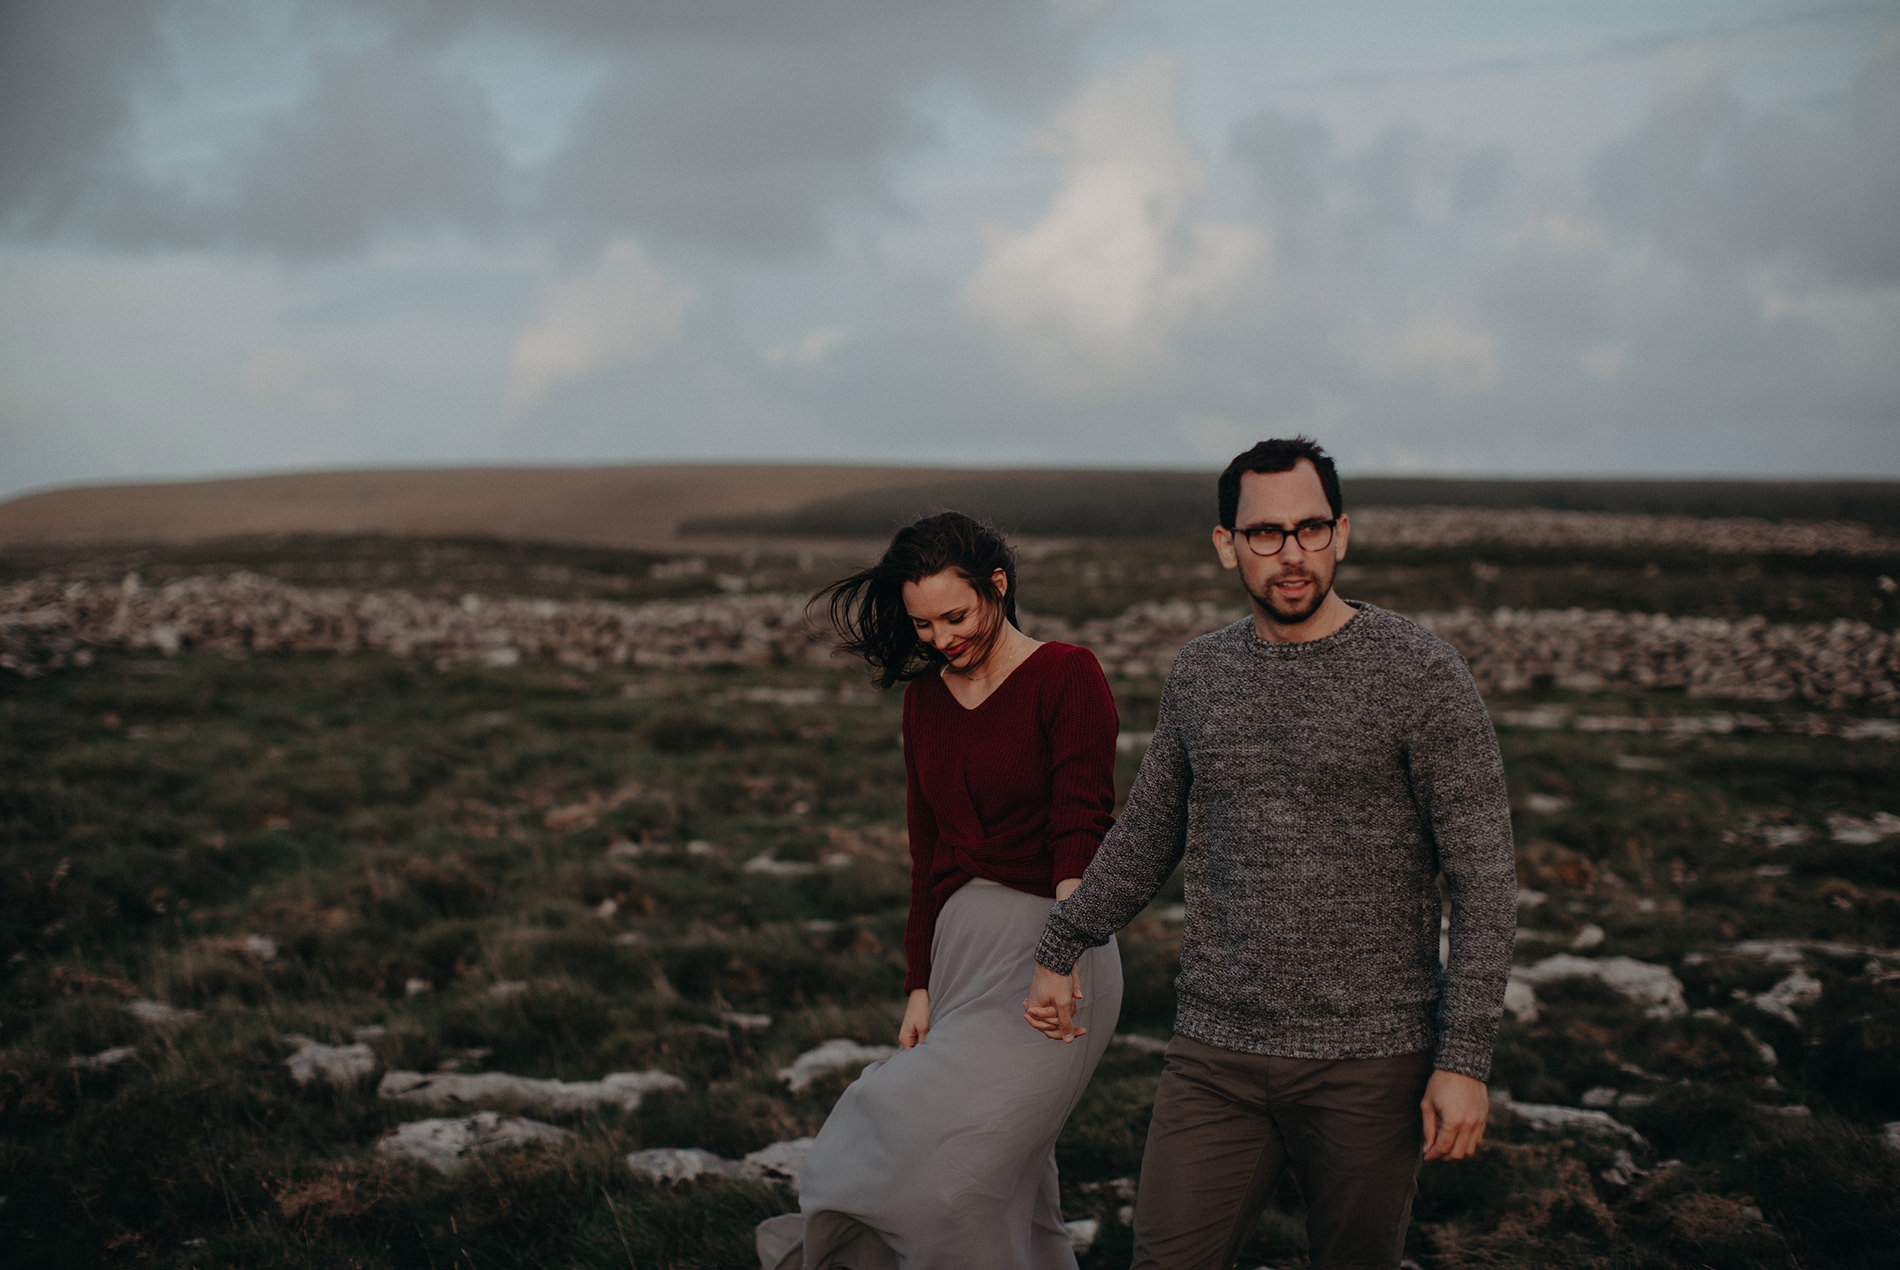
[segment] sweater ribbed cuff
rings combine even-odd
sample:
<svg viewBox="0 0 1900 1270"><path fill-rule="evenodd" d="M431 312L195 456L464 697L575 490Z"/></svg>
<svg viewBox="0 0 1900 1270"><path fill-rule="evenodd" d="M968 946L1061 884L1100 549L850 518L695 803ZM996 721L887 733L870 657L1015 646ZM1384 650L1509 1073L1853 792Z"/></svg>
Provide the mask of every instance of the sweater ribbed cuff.
<svg viewBox="0 0 1900 1270"><path fill-rule="evenodd" d="M1097 942L1090 940L1062 917L1059 906L1052 909L1035 952L1036 963L1058 974L1070 974L1083 952Z"/></svg>
<svg viewBox="0 0 1900 1270"><path fill-rule="evenodd" d="M1473 1036L1466 1032L1441 1032L1435 1049L1434 1060L1435 1068L1467 1076L1482 1082L1488 1082L1495 1042L1495 1032L1489 1039Z"/></svg>

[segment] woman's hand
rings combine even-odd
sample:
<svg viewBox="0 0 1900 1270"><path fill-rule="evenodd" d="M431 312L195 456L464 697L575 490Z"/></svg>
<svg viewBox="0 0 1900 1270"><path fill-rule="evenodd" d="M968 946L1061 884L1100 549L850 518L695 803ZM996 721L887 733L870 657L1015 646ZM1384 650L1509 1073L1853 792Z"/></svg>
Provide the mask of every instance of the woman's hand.
<svg viewBox="0 0 1900 1270"><path fill-rule="evenodd" d="M929 1030L929 1001L927 989L920 988L912 991L909 995L898 1037L901 1049L910 1049L925 1039Z"/></svg>

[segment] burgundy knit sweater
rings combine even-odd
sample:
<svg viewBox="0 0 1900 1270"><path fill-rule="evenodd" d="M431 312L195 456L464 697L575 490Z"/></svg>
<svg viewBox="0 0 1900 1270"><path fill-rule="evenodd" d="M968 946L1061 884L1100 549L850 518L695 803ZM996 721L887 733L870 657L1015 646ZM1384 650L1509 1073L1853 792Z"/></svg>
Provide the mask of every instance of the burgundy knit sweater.
<svg viewBox="0 0 1900 1270"><path fill-rule="evenodd" d="M928 987L935 922L945 900L972 877L986 878L1027 893L1053 897L1057 880L1081 876L1113 821L1115 744L1120 718L1095 655L1077 646L1049 641L1035 650L977 708L964 709L938 674L909 682L903 706L909 840L913 863L912 900L905 941L908 972L904 991Z"/></svg>

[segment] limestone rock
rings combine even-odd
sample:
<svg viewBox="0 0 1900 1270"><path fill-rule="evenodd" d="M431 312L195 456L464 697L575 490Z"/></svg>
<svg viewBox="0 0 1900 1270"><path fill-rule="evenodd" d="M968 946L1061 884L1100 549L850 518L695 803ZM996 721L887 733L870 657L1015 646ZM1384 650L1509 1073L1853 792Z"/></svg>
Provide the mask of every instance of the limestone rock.
<svg viewBox="0 0 1900 1270"><path fill-rule="evenodd" d="M742 872L780 879L786 879L806 876L817 871L817 865L808 862L776 860L769 852L749 859L742 868Z"/></svg>
<svg viewBox="0 0 1900 1270"><path fill-rule="evenodd" d="M1620 1134L1639 1144L1645 1141L1636 1130L1616 1120L1601 1110L1567 1107L1559 1105L1523 1103L1512 1100L1506 1104L1512 1113L1537 1127L1561 1130L1575 1128L1597 1133Z"/></svg>
<svg viewBox="0 0 1900 1270"><path fill-rule="evenodd" d="M1612 1166L1599 1174L1608 1182L1615 1186L1624 1187L1631 1185L1635 1180L1647 1175L1648 1171L1638 1167L1629 1149L1619 1148L1615 1153Z"/></svg>
<svg viewBox="0 0 1900 1270"><path fill-rule="evenodd" d="M188 1022L199 1018L198 1010L176 1008L170 1005L140 998L126 1003L126 1010L141 1021L153 1025L166 1025Z"/></svg>
<svg viewBox="0 0 1900 1270"><path fill-rule="evenodd" d="M539 1121L487 1111L463 1117L423 1120L402 1125L380 1138L375 1148L379 1154L419 1160L447 1173L462 1166L472 1154L527 1144L560 1144L574 1137L569 1131Z"/></svg>
<svg viewBox="0 0 1900 1270"><path fill-rule="evenodd" d="M346 1087L377 1070L377 1062L374 1052L368 1044L359 1042L343 1046L328 1045L303 1035L288 1035L284 1039L297 1047L296 1052L284 1060L297 1084L306 1085L319 1079L337 1087Z"/></svg>
<svg viewBox="0 0 1900 1270"><path fill-rule="evenodd" d="M499 1073L420 1072L393 1070L385 1074L377 1089L380 1097L435 1107L450 1107L484 1101L503 1101L535 1106L548 1112L576 1112L602 1105L614 1105L629 1110L637 1109L645 1093L685 1089L684 1081L673 1075L655 1070L631 1073L613 1073L597 1081L569 1082Z"/></svg>
<svg viewBox="0 0 1900 1270"><path fill-rule="evenodd" d="M1570 949L1575 952L1584 952L1601 945L1607 936L1602 927L1592 923L1586 923L1569 942Z"/></svg>
<svg viewBox="0 0 1900 1270"><path fill-rule="evenodd" d="M730 1160L699 1148L656 1148L631 1153L626 1158L627 1165L637 1173L656 1181L680 1183L706 1176L721 1176L789 1184L796 1192L805 1156L814 1140L810 1136L774 1143L748 1154L742 1160Z"/></svg>
<svg viewBox="0 0 1900 1270"><path fill-rule="evenodd" d="M1507 981L1502 1008L1515 1020L1522 1023L1535 1023L1540 1016L1540 1007L1533 988L1530 983L1513 973Z"/></svg>
<svg viewBox="0 0 1900 1270"><path fill-rule="evenodd" d="M736 1164L713 1153L695 1148L654 1148L630 1153L626 1158L627 1165L636 1173L656 1181L675 1183L690 1181L702 1176L731 1176L737 1172Z"/></svg>
<svg viewBox="0 0 1900 1270"><path fill-rule="evenodd" d="M846 1038L835 1038L801 1055L790 1066L778 1070L777 1077L787 1083L791 1094L805 1093L814 1081L843 1069L861 1069L869 1064L890 1058L897 1051L891 1046L865 1045Z"/></svg>
<svg viewBox="0 0 1900 1270"><path fill-rule="evenodd" d="M1840 813L1832 814L1827 817L1831 838L1836 842L1848 845L1874 845L1900 833L1900 817L1886 812L1877 812L1868 820Z"/></svg>
<svg viewBox="0 0 1900 1270"><path fill-rule="evenodd" d="M731 1011L723 1011L720 1016L723 1023L743 1031L761 1031L771 1028L772 1016L768 1014Z"/></svg>
<svg viewBox="0 0 1900 1270"><path fill-rule="evenodd" d="M1560 953L1511 972L1513 978L1534 986L1569 977L1589 977L1599 979L1630 999L1645 1005L1651 1017L1674 1018L1688 1013L1682 983L1667 968L1626 957L1595 959Z"/></svg>
<svg viewBox="0 0 1900 1270"><path fill-rule="evenodd" d="M1801 1026L1801 1021L1795 1010L1809 1008L1822 998L1822 984L1798 968L1765 992L1754 995L1751 999L1756 1007L1795 1026Z"/></svg>
<svg viewBox="0 0 1900 1270"><path fill-rule="evenodd" d="M747 1154L738 1166L738 1175L760 1180L787 1182L796 1191L799 1187L804 1160L814 1140L811 1136L776 1142Z"/></svg>

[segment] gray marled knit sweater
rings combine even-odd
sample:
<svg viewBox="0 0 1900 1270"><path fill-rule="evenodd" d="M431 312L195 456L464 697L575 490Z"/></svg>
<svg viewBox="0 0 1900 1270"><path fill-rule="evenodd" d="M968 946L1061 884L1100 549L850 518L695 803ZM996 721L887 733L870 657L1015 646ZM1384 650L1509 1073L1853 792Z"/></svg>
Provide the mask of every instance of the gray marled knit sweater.
<svg viewBox="0 0 1900 1270"><path fill-rule="evenodd" d="M1123 811L1072 896L1053 908L1036 954L1041 965L1066 973L1084 949L1103 942L1144 908L1185 853L1186 903L1176 1025L1179 1034L1234 1051L1312 1058L1371 1057L1434 1049L1437 1068L1488 1078L1515 933L1514 859L1507 795L1496 738L1468 669L1456 650L1394 613L1356 602L1357 615L1331 636L1305 643L1271 644L1257 638L1251 617L1191 642L1178 655L1164 689L1153 739ZM1452 897L1448 968L1439 967L1440 870Z"/></svg>

